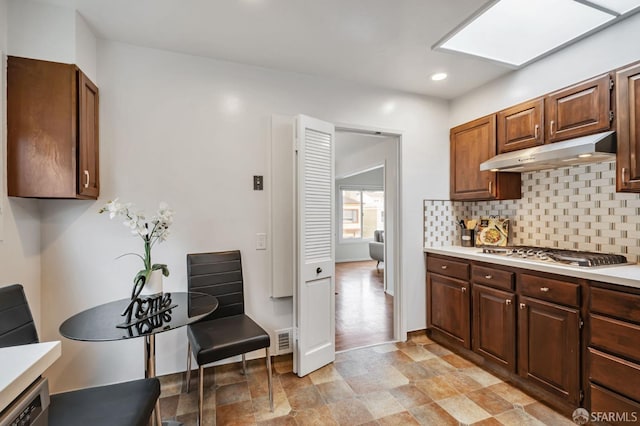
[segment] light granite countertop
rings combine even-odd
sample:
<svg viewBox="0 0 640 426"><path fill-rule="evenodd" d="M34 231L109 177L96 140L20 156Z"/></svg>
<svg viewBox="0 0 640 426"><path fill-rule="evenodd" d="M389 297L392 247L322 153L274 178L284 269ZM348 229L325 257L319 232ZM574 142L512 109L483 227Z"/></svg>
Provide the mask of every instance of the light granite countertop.
<svg viewBox="0 0 640 426"><path fill-rule="evenodd" d="M445 246L441 247L428 247L423 249L425 253L442 255L520 268L585 279L636 288L640 289L640 264L633 264L591 267L582 267L550 262L530 260L511 256L502 256L482 253L482 248L474 247Z"/></svg>

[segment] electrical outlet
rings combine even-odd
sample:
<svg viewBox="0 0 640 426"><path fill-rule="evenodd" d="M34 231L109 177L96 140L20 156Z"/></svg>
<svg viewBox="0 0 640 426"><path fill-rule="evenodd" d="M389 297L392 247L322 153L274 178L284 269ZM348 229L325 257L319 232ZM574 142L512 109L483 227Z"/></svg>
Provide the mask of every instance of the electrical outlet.
<svg viewBox="0 0 640 426"><path fill-rule="evenodd" d="M256 236L256 250L266 250L266 233L257 233Z"/></svg>
<svg viewBox="0 0 640 426"><path fill-rule="evenodd" d="M256 190L263 190L263 176L253 176L253 189Z"/></svg>

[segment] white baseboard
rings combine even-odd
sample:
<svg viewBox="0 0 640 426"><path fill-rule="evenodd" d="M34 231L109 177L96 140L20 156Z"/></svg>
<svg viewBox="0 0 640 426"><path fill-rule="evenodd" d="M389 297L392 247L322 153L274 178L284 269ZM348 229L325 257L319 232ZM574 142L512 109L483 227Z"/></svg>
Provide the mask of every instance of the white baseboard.
<svg viewBox="0 0 640 426"><path fill-rule="evenodd" d="M369 257L365 257L367 258L356 258L342 259L336 260L336 263L345 263L352 262L371 261L375 261Z"/></svg>

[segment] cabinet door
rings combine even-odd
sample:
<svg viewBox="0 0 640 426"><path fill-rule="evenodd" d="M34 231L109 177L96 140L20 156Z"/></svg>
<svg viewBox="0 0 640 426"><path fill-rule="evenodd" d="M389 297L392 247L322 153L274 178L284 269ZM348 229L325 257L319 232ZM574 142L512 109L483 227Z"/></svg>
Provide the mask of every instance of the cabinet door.
<svg viewBox="0 0 640 426"><path fill-rule="evenodd" d="M480 171L479 167L481 163L496 155L496 115L493 114L456 127L450 130L450 199L455 200L479 200L502 199L515 199L521 197L521 173L499 173L487 171Z"/></svg>
<svg viewBox="0 0 640 426"><path fill-rule="evenodd" d="M612 111L611 97L612 77L608 74L603 75L547 95L545 102L545 116L548 138L548 142L555 142L567 139L609 130L611 126L610 112Z"/></svg>
<svg viewBox="0 0 640 426"><path fill-rule="evenodd" d="M580 319L578 309L569 308L535 299L520 297L519 301L518 318L519 327L518 340L518 370L520 375L531 380L545 389L575 404L580 403Z"/></svg>
<svg viewBox="0 0 640 426"><path fill-rule="evenodd" d="M78 195L96 199L99 194L99 146L98 142L99 98L98 89L82 72L78 70L79 94L79 120L78 165Z"/></svg>
<svg viewBox="0 0 640 426"><path fill-rule="evenodd" d="M536 146L544 144L544 98L539 98L509 108L502 111L498 112L497 118L498 134L497 132L498 153L502 153Z"/></svg>
<svg viewBox="0 0 640 426"><path fill-rule="evenodd" d="M438 274L427 273L427 328L436 328L462 344L467 349L471 348L470 341L470 316L469 293L469 286L468 282L443 276Z"/></svg>
<svg viewBox="0 0 640 426"><path fill-rule="evenodd" d="M451 179L450 188L452 200L477 199L489 199L495 197L495 188L491 187L495 185L496 172L480 171L479 164L496 155L496 115L490 115L456 127L451 129L450 134Z"/></svg>
<svg viewBox="0 0 640 426"><path fill-rule="evenodd" d="M20 197L65 198L75 198L76 194L75 182L76 174L76 117L77 99L75 76L71 65L9 56L7 75L7 119L8 127L7 150L7 173L8 195Z"/></svg>
<svg viewBox="0 0 640 426"><path fill-rule="evenodd" d="M41 198L70 198L97 199L99 194L98 139L98 89L74 65L10 56L7 61L7 124L8 133L7 144L7 174L8 192L9 196Z"/></svg>
<svg viewBox="0 0 640 426"><path fill-rule="evenodd" d="M617 176L617 191L640 192L640 63L616 72L616 81L617 93L616 97L617 119Z"/></svg>
<svg viewBox="0 0 640 426"><path fill-rule="evenodd" d="M515 294L479 285L474 284L473 289L473 336L472 343L474 352L492 360L515 373L516 326Z"/></svg>

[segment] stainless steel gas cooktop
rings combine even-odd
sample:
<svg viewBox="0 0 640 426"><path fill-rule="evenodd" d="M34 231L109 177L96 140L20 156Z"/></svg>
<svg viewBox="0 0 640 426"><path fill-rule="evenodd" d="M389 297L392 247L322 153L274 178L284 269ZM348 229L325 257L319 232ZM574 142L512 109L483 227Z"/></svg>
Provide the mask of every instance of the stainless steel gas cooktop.
<svg viewBox="0 0 640 426"><path fill-rule="evenodd" d="M506 247L483 247L483 253L517 257L526 259L561 263L573 266L592 267L611 265L619 265L628 264L627 258L623 255L570 250L530 246L508 246Z"/></svg>

